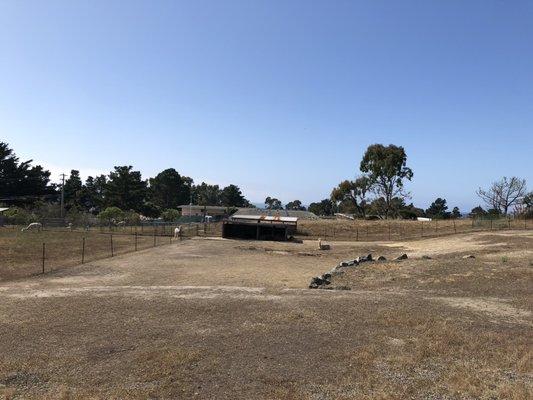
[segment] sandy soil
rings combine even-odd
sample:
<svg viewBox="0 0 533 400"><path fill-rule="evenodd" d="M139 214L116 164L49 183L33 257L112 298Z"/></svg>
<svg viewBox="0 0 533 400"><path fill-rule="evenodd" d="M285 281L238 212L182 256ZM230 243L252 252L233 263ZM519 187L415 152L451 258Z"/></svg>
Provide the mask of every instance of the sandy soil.
<svg viewBox="0 0 533 400"><path fill-rule="evenodd" d="M331 251L317 251L315 241L302 244L196 239L94 262L44 276L0 283L0 395L9 398L63 398L342 399L399 398L434 399L504 398L527 399L533 395L532 341L533 232L479 233L396 243L333 242ZM406 251L409 260L361 264L335 279L332 285L347 286L352 290L307 290L310 278L332 268L337 262L371 252L390 259ZM464 254L474 254L476 259L462 259Z"/></svg>

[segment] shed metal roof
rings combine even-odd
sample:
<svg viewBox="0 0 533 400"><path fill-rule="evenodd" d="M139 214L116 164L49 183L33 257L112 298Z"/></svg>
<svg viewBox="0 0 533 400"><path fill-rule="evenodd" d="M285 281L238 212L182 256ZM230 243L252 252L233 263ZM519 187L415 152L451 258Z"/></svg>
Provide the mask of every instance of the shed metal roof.
<svg viewBox="0 0 533 400"><path fill-rule="evenodd" d="M276 216L256 215L234 215L230 218L233 220L239 220L258 221L279 222L296 223L299 219L296 217Z"/></svg>
<svg viewBox="0 0 533 400"><path fill-rule="evenodd" d="M292 210L274 210L258 208L239 208L236 213L233 214L233 217L239 217L247 215L261 215L278 217L295 217L299 219L319 219L314 213L308 211Z"/></svg>

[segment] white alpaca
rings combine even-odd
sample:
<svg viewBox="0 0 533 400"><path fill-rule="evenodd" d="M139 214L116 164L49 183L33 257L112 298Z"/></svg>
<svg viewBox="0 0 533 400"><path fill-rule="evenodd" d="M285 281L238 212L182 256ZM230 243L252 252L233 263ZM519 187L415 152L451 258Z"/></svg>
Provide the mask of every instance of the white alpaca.
<svg viewBox="0 0 533 400"><path fill-rule="evenodd" d="M26 227L21 229L21 232L23 232L27 230L31 230L36 229L39 231L41 230L42 226L42 224L37 222L33 222L35 223L31 223Z"/></svg>
<svg viewBox="0 0 533 400"><path fill-rule="evenodd" d="M124 227L126 224L126 222L124 221L120 221L116 223L116 226Z"/></svg>
<svg viewBox="0 0 533 400"><path fill-rule="evenodd" d="M175 228L174 233L174 238L181 238L181 226L179 226Z"/></svg>

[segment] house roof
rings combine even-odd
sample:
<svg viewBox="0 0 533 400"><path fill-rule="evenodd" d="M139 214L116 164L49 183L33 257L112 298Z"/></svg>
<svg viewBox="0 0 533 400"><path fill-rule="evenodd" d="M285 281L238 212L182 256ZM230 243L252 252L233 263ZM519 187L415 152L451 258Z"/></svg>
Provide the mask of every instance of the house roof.
<svg viewBox="0 0 533 400"><path fill-rule="evenodd" d="M0 207L0 213L5 211L9 209L9 208L4 207Z"/></svg>
<svg viewBox="0 0 533 400"><path fill-rule="evenodd" d="M224 210L228 207L220 206L210 206L192 205L182 205L177 208L182 209L190 209L188 208L195 210Z"/></svg>

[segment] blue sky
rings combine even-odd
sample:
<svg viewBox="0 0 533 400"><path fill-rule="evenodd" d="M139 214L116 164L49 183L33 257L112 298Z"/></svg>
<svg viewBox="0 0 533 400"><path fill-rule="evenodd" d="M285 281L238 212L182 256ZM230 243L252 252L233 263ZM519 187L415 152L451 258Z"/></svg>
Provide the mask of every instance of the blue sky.
<svg viewBox="0 0 533 400"><path fill-rule="evenodd" d="M297 198L307 203L325 198L339 181L355 177L363 151L372 143L404 145L415 177L408 187L414 203L425 208L438 196L466 211L478 203L474 190L504 175L524 177L533 187L533 1L187 1L0 1L0 140L9 142L22 159L31 158L49 168L56 176L73 168L81 170L83 175L108 172L115 165L132 165L147 177L171 166L198 182L240 185L248 199L259 203L269 194L286 202Z"/></svg>

